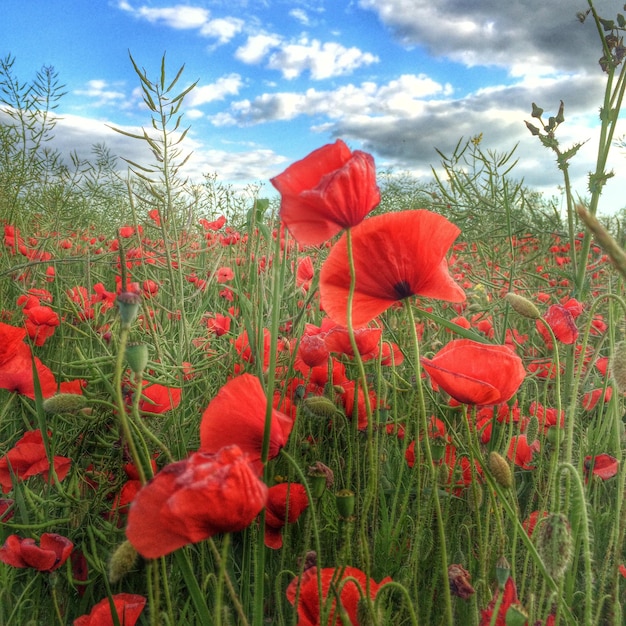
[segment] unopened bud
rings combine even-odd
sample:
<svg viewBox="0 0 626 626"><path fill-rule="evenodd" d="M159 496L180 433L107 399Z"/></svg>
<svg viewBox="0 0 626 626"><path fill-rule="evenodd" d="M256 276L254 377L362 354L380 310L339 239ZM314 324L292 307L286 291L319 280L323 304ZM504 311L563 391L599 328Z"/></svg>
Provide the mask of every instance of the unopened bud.
<svg viewBox="0 0 626 626"><path fill-rule="evenodd" d="M503 487L508 489L513 486L513 476L510 467L505 458L496 451L489 452L488 463L489 469L497 483Z"/></svg>
<svg viewBox="0 0 626 626"><path fill-rule="evenodd" d="M125 539L117 548L110 558L108 570L108 576L110 584L115 584L134 568L137 560L138 554L131 542Z"/></svg>
<svg viewBox="0 0 626 626"><path fill-rule="evenodd" d="M530 419L527 426L526 431L527 441L529 445L533 444L537 438L539 430L539 421L537 417L533 415Z"/></svg>
<svg viewBox="0 0 626 626"><path fill-rule="evenodd" d="M536 548L547 570L553 578L557 580L561 579L567 570L573 555L573 540L570 525L565 515L561 513L556 513L548 516L538 523L533 537L536 542Z"/></svg>
<svg viewBox="0 0 626 626"><path fill-rule="evenodd" d="M506 294L505 299L514 311L523 316L530 319L540 319L541 314L536 305L526 298L514 293L510 292Z"/></svg>
<svg viewBox="0 0 626 626"><path fill-rule="evenodd" d="M87 402L84 396L77 394L62 393L51 396L43 401L43 407L45 412L55 414L75 414L85 408Z"/></svg>
<svg viewBox="0 0 626 626"><path fill-rule="evenodd" d="M620 393L622 394L626 393L626 341L620 341L615 345L611 363L611 372L617 388Z"/></svg>
<svg viewBox="0 0 626 626"><path fill-rule="evenodd" d="M336 413L337 409L333 401L325 396L309 396L302 401L302 405L308 413L314 417L326 419L333 417Z"/></svg>

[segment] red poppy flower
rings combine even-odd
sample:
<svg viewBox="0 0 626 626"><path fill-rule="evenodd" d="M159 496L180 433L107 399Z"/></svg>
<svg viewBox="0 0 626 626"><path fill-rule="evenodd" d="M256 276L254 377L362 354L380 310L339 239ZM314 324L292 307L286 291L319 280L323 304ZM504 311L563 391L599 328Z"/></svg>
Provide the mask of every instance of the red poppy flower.
<svg viewBox="0 0 626 626"><path fill-rule="evenodd" d="M414 295L456 302L465 301L465 294L449 274L445 254L461 231L442 216L425 210L390 213L370 218L351 231L356 282L353 304L352 319L354 327L362 327L396 302ZM345 233L332 249L322 268L320 276L320 292L323 309L337 323L345 326L347 322L347 306L350 283L350 273L347 251L347 239Z"/></svg>
<svg viewBox="0 0 626 626"><path fill-rule="evenodd" d="M146 603L146 598L140 595L125 593L114 594L111 599L115 608L118 623L123 626L135 626ZM105 598L94 606L88 615L84 615L74 620L73 626L114 626L114 621L109 598Z"/></svg>
<svg viewBox="0 0 626 626"><path fill-rule="evenodd" d="M458 339L450 342L430 359L422 358L421 363L430 376L431 380L456 400L464 404L483 405L499 404L507 401L515 394L523 381L526 373L521 359L507 346L480 343L467 339Z"/></svg>
<svg viewBox="0 0 626 626"><path fill-rule="evenodd" d="M268 497L266 507L265 530L265 545L270 548L277 549L282 548L283 542L281 530L288 523L294 523L309 505L306 490L303 485L296 483L280 483L268 489Z"/></svg>
<svg viewBox="0 0 626 626"><path fill-rule="evenodd" d="M250 460L258 470L262 470L260 460L264 434L267 399L259 381L254 375L244 374L231 380L222 387L203 413L200 426L201 451L214 453L224 446L235 444L250 456ZM270 435L269 459L276 457L281 449L286 444L294 422L285 414L275 409L272 411Z"/></svg>
<svg viewBox="0 0 626 626"><path fill-rule="evenodd" d="M312 335L304 334L300 341L297 354L297 358L301 359L304 364L309 367L314 367L327 363L329 356L329 351L325 342L324 335L320 334Z"/></svg>
<svg viewBox="0 0 626 626"><path fill-rule="evenodd" d="M13 488L13 477L22 480L42 473L44 480L49 481L50 464L46 455L41 430L27 431L23 436L7 454L0 458L0 486L5 494ZM59 456L53 458L55 472L59 481L65 478L71 466L71 459Z"/></svg>
<svg viewBox="0 0 626 626"><path fill-rule="evenodd" d="M481 617L480 626L506 626L506 614L511 605L519 603L515 582L510 576L505 583L503 591L498 590L489 604L487 608L481 611ZM493 612L498 604L499 606L496 619L493 622ZM502 593L502 600L499 602L499 596Z"/></svg>
<svg viewBox="0 0 626 626"><path fill-rule="evenodd" d="M5 498L0 498L0 524L8 521L14 516L14 511L13 507L14 501L13 499Z"/></svg>
<svg viewBox="0 0 626 626"><path fill-rule="evenodd" d="M24 310L26 330L36 346L43 346L46 340L53 335L56 329L60 324L59 318L53 309L47 306L35 306Z"/></svg>
<svg viewBox="0 0 626 626"><path fill-rule="evenodd" d="M51 572L62 566L70 555L73 548L73 543L65 537L54 533L43 533L40 539L39 546L30 538L23 539L16 535L9 536L0 550L0 561L17 568L25 568L30 567L43 572Z"/></svg>
<svg viewBox="0 0 626 626"><path fill-rule="evenodd" d="M335 353L353 357L354 353L350 340L348 329L344 326L336 324L327 318L321 326L324 331L324 340L329 351ZM382 328L368 327L355 329L354 334L357 347L360 354L363 360L368 360L377 356L379 351L379 345L382 334Z"/></svg>
<svg viewBox="0 0 626 626"><path fill-rule="evenodd" d="M531 465L534 453L540 451L540 444L539 440L535 440L532 444L529 445L526 434L512 436L509 446L507 454L508 459L523 469L529 470L534 469L534 465Z"/></svg>
<svg viewBox="0 0 626 626"><path fill-rule="evenodd" d="M360 622L357 617L358 605L361 598L369 592L370 599L374 600L381 586L391 581L391 577L387 577L378 583L368 577L360 570L350 566L341 568L325 568L321 570L322 606L330 606L326 626L340 626L344 623L337 608L337 596L351 623L357 626ZM303 572L302 576L294 578L288 586L286 592L287 600L296 607L299 619L298 626L320 626L320 602L317 583L317 567L311 567ZM331 603L326 601L329 595L333 598ZM343 582L347 578L354 579Z"/></svg>
<svg viewBox="0 0 626 626"><path fill-rule="evenodd" d="M593 475L597 476L603 480L607 480L617 475L619 468L619 461L610 455L604 453L593 457L595 456L585 456L584 466L585 478L588 479L590 470Z"/></svg>
<svg viewBox="0 0 626 626"><path fill-rule="evenodd" d="M218 533L237 532L249 526L265 505L267 497L267 487L258 479L256 471L240 448L234 445L220 449L216 454L196 452L187 459L167 465L136 494L129 511L126 536L140 554L146 558L158 558L187 544L202 541Z"/></svg>
<svg viewBox="0 0 626 626"><path fill-rule="evenodd" d="M304 292L308 291L314 276L313 262L310 256L305 256L298 261L296 273L296 286L301 288Z"/></svg>
<svg viewBox="0 0 626 626"><path fill-rule="evenodd" d="M376 181L376 172L373 156L360 151L351 152L343 141L338 140L333 144L325 145L289 167L270 181L281 194L280 218L295 239L302 245L318 245L331 238L342 230L359 224L369 212L380 203L380 194Z"/></svg>
<svg viewBox="0 0 626 626"><path fill-rule="evenodd" d="M611 399L613 392L613 387L607 387L606 389L598 388L584 394L582 401L583 408L587 411L592 411L602 398L604 403L608 403Z"/></svg>
<svg viewBox="0 0 626 626"><path fill-rule="evenodd" d="M174 387L170 387L155 383L152 384L144 382L144 386L142 390L142 397L139 403L139 411L154 414L162 414L176 408L180 405L182 394L182 389Z"/></svg>
<svg viewBox="0 0 626 626"><path fill-rule="evenodd" d="M572 314L570 310L564 306L555 304L550 306L544 318L552 330L557 340L564 344L573 344L576 340L578 336L578 330ZM547 346L551 348L552 344L551 337L544 325L543 321L537 319L536 324L537 331L542 335Z"/></svg>

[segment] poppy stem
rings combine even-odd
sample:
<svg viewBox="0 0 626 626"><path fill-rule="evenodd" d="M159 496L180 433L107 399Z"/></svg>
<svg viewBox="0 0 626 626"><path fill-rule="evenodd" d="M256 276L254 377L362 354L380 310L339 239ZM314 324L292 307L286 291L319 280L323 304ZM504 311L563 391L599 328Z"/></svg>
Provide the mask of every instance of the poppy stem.
<svg viewBox="0 0 626 626"><path fill-rule="evenodd" d="M421 429L427 470L432 486L432 496L434 503L435 513L440 544L439 549L441 557L441 575L443 579L442 586L444 601L444 612L446 620L449 626L454 625L450 587L448 580L447 538L434 469L429 433L426 407L423 386L422 386L419 344L412 307L408 298L405 302L410 335L413 342L415 375L419 407L420 431ZM416 448L419 444L419 438L416 438Z"/></svg>

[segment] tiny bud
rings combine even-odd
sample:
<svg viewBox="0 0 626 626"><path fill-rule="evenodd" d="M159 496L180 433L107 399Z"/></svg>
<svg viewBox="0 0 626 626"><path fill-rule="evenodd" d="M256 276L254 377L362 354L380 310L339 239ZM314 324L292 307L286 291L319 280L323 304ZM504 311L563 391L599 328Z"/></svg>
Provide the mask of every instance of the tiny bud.
<svg viewBox="0 0 626 626"><path fill-rule="evenodd" d="M534 118L541 118L542 115L544 111L543 109L539 107L533 102L532 105L532 109L531 116Z"/></svg>
<svg viewBox="0 0 626 626"><path fill-rule="evenodd" d="M43 401L43 408L45 412L55 414L74 414L79 412L86 407L86 399L80 394L60 393L52 396Z"/></svg>
<svg viewBox="0 0 626 626"><path fill-rule="evenodd" d="M536 136L540 134L540 129L526 121L525 122L526 126L533 136Z"/></svg>
<svg viewBox="0 0 626 626"><path fill-rule="evenodd" d="M139 294L132 292L123 292L117 296L116 301L119 310L121 322L123 327L129 327L135 320L138 314L142 299Z"/></svg>
<svg viewBox="0 0 626 626"><path fill-rule="evenodd" d="M131 571L136 564L138 553L129 541L126 540L120 544L112 555L109 562L108 573L109 583L115 584Z"/></svg>
<svg viewBox="0 0 626 626"><path fill-rule="evenodd" d="M505 295L506 302L510 305L513 310L524 317L531 319L540 319L541 314L535 304L526 298L514 293L510 292Z"/></svg>
<svg viewBox="0 0 626 626"><path fill-rule="evenodd" d="M558 125L564 122L564 104L562 100L561 99L559 109L557 115L555 119Z"/></svg>
<svg viewBox="0 0 626 626"><path fill-rule="evenodd" d="M504 457L503 457L496 451L489 452L488 463L489 469L497 483L503 487L508 489L513 486L513 476L510 467Z"/></svg>
<svg viewBox="0 0 626 626"><path fill-rule="evenodd" d="M343 489L335 494L336 503L340 518L346 521L352 519L355 507L355 495L353 491L347 489Z"/></svg>

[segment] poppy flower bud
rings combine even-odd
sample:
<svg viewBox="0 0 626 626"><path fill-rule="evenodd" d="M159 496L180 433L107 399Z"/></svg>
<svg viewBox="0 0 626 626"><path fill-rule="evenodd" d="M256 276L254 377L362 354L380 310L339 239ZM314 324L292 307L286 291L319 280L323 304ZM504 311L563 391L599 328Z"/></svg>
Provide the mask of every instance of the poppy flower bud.
<svg viewBox="0 0 626 626"><path fill-rule="evenodd" d="M348 521L352 519L355 507L355 496L354 492L348 489L343 489L336 493L335 498L338 511L341 519L345 521Z"/></svg>
<svg viewBox="0 0 626 626"><path fill-rule="evenodd" d="M626 393L626 341L620 341L615 345L611 363L611 372L616 385L619 392L623 394Z"/></svg>
<svg viewBox="0 0 626 626"><path fill-rule="evenodd" d="M110 559L108 569L108 576L110 584L115 584L133 569L137 561L138 554L129 540L124 540L116 549Z"/></svg>
<svg viewBox="0 0 626 626"><path fill-rule="evenodd" d="M128 328L135 320L138 314L142 298L139 294L132 292L123 292L117 296L116 303L117 303L123 328Z"/></svg>
<svg viewBox="0 0 626 626"><path fill-rule="evenodd" d="M130 367L135 374L140 375L144 373L148 360L148 348L146 344L140 343L132 343L127 346L125 351L126 359Z"/></svg>
<svg viewBox="0 0 626 626"><path fill-rule="evenodd" d="M537 416L533 415L530 419L526 429L526 434L529 445L532 445L537 438L538 433L539 429L539 422Z"/></svg>
<svg viewBox="0 0 626 626"><path fill-rule="evenodd" d="M513 486L513 478L511 470L506 460L496 451L489 452L488 463L488 467L497 483L503 487L508 489Z"/></svg>
<svg viewBox="0 0 626 626"><path fill-rule="evenodd" d="M82 410L86 405L86 399L80 394L60 393L52 396L43 401L43 407L45 412L55 414L75 414Z"/></svg>
<svg viewBox="0 0 626 626"><path fill-rule="evenodd" d="M556 513L548 516L537 525L534 536L537 550L547 570L555 580L561 579L567 570L573 555L573 541L570 524L565 515L561 513Z"/></svg>
<svg viewBox="0 0 626 626"><path fill-rule="evenodd" d="M519 604L511 604L507 610L505 618L505 622L506 626L525 626L528 622L528 615L524 608Z"/></svg>
<svg viewBox="0 0 626 626"><path fill-rule="evenodd" d="M521 316L531 319L539 319L541 315L536 305L526 298L514 293L510 292L505 295L506 302Z"/></svg>
<svg viewBox="0 0 626 626"><path fill-rule="evenodd" d="M511 570L510 565L507 559L503 556L499 558L496 564L495 569L496 578L500 589L504 589L507 581L509 579Z"/></svg>
<svg viewBox="0 0 626 626"><path fill-rule="evenodd" d="M314 417L319 418L328 419L334 416L337 410L335 405L332 400L324 396L309 396L302 401L302 405L305 409L307 413Z"/></svg>

